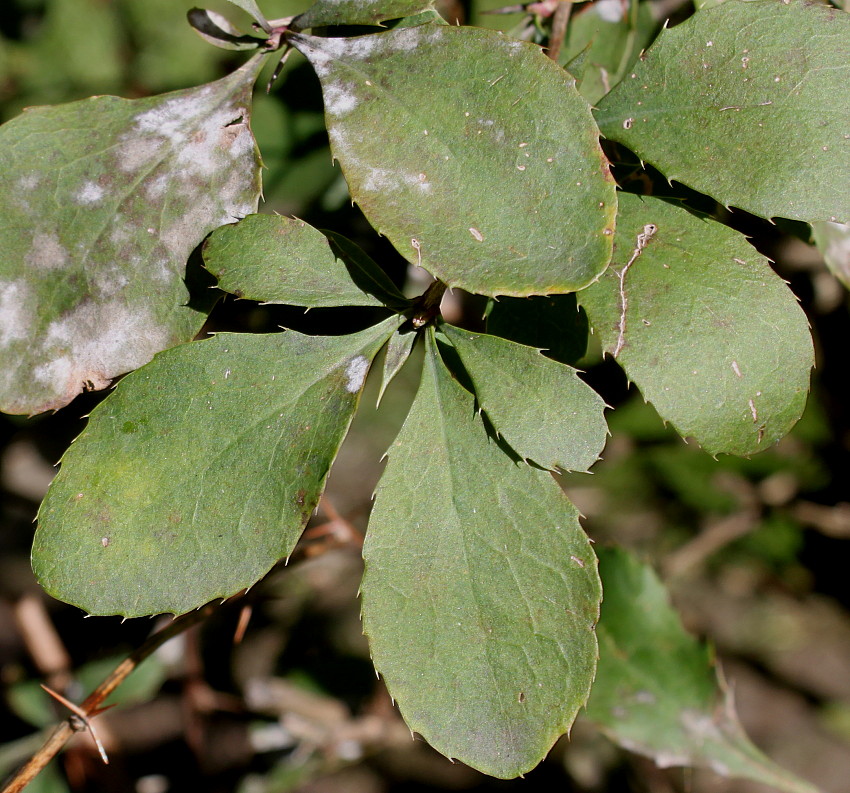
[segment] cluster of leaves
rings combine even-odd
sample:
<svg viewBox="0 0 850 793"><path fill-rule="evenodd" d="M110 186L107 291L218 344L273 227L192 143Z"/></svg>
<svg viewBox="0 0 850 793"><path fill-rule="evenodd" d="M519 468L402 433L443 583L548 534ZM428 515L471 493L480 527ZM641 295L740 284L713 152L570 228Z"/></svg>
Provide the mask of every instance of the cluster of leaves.
<svg viewBox="0 0 850 793"><path fill-rule="evenodd" d="M446 25L426 1L320 0L299 17L268 21L252 0L230 0L256 20L247 34L213 11L194 11L189 19L203 37L228 49L257 51L245 65L220 81L143 100L103 97L29 110L0 128L0 248L0 399L7 412L30 414L57 408L135 368L93 413L87 429L69 451L40 511L33 566L46 591L95 615L181 613L249 587L292 550L319 498L377 352L385 348L382 393L423 338L422 382L378 488L364 548L363 619L375 662L409 725L439 750L496 776L512 777L534 766L587 702L590 716L625 745L669 763L702 763L795 790L807 788L771 766L743 737L714 682L709 655L683 633L650 570L621 551L596 555L552 473L587 470L601 454L607 432L602 401L570 365L585 352L589 327L663 418L710 453L753 454L782 437L803 412L813 354L806 319L788 288L740 234L679 204L618 192L599 142L600 134L698 191L761 216L791 218L840 235L850 217L850 105L843 103L850 18L841 10L794 0L726 0L661 33L650 48L646 8L633 1L628 17L606 22L598 2L576 18L565 48L566 72L536 45L497 32ZM347 238L286 217L259 215L260 158L250 126L252 88L265 62L278 60L280 47L305 55L321 82L330 144L356 204L401 255L439 279L421 298L406 299L376 262ZM186 282L186 260L203 241L204 262L222 290L246 299L311 308L371 307L385 317L372 327L344 336L222 334L193 343L210 308ZM490 297L486 333L473 333L442 321L437 306L446 287ZM337 25L374 26L365 36L326 36ZM521 26L533 39L544 22L532 19Z"/></svg>

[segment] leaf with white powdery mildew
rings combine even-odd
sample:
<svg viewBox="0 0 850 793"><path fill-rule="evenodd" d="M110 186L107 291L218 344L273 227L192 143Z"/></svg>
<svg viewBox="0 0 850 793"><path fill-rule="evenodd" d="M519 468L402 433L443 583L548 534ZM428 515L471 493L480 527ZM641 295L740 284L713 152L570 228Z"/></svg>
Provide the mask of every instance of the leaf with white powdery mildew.
<svg viewBox="0 0 850 793"><path fill-rule="evenodd" d="M365 571L362 586L363 623L375 664L408 725L441 752L496 777L510 778L531 770L569 727L588 696L595 669L597 647L594 632L601 594L594 553L578 522L578 514L548 473L512 462L488 437L471 395L454 380L442 362L429 329L423 379L406 422L390 450L388 465L380 481L364 547Z"/></svg>
<svg viewBox="0 0 850 793"><path fill-rule="evenodd" d="M159 353L150 364L128 376L92 414L87 429L69 449L40 509L33 547L33 568L46 591L93 614L135 616L166 612L181 613L252 585L279 560L290 554L322 491L329 470L354 414L371 360L401 321L395 317L360 333L338 337L311 337L292 332L262 335L224 334Z"/></svg>
<svg viewBox="0 0 850 793"><path fill-rule="evenodd" d="M718 223L699 219L686 211L657 199L621 194L613 264L598 283L577 294L605 351L615 356L626 373L666 421L670 421L682 436L693 436L707 452L745 455L761 451L786 434L803 413L814 352L806 318L792 293L764 259L739 234Z"/></svg>
<svg viewBox="0 0 850 793"><path fill-rule="evenodd" d="M657 167L669 180L678 180L723 202L766 217L779 216L807 221L850 221L850 45L850 15L829 6L801 0L728 0L720 5L700 11L683 23L663 32L626 78L601 101L596 117L603 135L630 148L643 160Z"/></svg>
<svg viewBox="0 0 850 793"><path fill-rule="evenodd" d="M517 453L550 470L585 471L599 458L607 437L607 425L603 414L604 400L579 377L576 369L543 356L539 350L490 335L471 333L444 323L441 328L456 350L474 386L478 403L498 432Z"/></svg>
<svg viewBox="0 0 850 793"><path fill-rule="evenodd" d="M32 108L0 128L0 145L4 158L0 188L0 408L12 413L35 413L64 406L84 388L104 388L113 377L145 364L158 351L191 339L200 328L205 315L186 305L190 297L184 281L187 257L211 230L256 210L260 190L259 157L248 123L251 90L262 61L256 58L231 75L215 83L146 99L128 100L104 95L61 106Z"/></svg>
<svg viewBox="0 0 850 793"><path fill-rule="evenodd" d="M521 296L571 291L588 285L606 268L610 256L617 197L589 107L576 91L573 79L532 44L511 40L492 31L430 24L350 39L292 36L289 41L310 60L322 84L332 154L340 163L353 197L373 225L412 263L420 264L446 284L480 294Z"/></svg>
<svg viewBox="0 0 850 793"><path fill-rule="evenodd" d="M599 567L605 594L597 633L599 640L599 659L596 677L587 707L587 718L599 725L615 742L628 749L651 758L660 766L705 766L724 776L751 779L791 793L817 793L817 789L775 764L751 743L737 720L730 694L719 685L711 650L686 632L669 601L667 592L652 569L622 549L599 549Z"/></svg>

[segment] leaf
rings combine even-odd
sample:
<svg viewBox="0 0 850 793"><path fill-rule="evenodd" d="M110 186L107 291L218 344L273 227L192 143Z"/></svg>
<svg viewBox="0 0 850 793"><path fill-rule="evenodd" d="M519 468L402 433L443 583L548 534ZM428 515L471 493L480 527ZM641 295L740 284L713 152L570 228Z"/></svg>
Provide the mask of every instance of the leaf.
<svg viewBox="0 0 850 793"><path fill-rule="evenodd" d="M549 475L534 468L516 465L489 440L482 422L475 415L473 398L453 380L441 362L430 330L423 379L410 413L389 454L389 462L379 486L364 548L365 572L362 587L363 622L376 668L383 676L409 727L420 733L437 750L498 778L514 777L534 767L571 723L586 699L594 673L596 644L593 628L598 612L600 592L593 552L578 523L578 514Z"/></svg>
<svg viewBox="0 0 850 793"><path fill-rule="evenodd" d="M586 471L599 458L607 438L607 425L603 415L604 403L601 397L578 377L577 370L543 356L539 350L489 335L470 333L444 323L440 328L454 347L473 383L477 400L497 431L519 455L551 470Z"/></svg>
<svg viewBox="0 0 850 793"><path fill-rule="evenodd" d="M664 30L631 74L602 101L596 117L603 135L632 149L639 157L660 169L669 180L678 180L723 202L766 217L779 216L807 221L850 221L850 96L846 90L850 77L847 42L850 38L850 17L833 8L800 0L729 0L715 7L704 9L673 29Z"/></svg>
<svg viewBox="0 0 850 793"><path fill-rule="evenodd" d="M336 25L374 25L384 21L413 16L432 9L434 0L386 0L382 2L375 0L317 0L308 10L293 20L292 28L296 30Z"/></svg>
<svg viewBox="0 0 850 793"><path fill-rule="evenodd" d="M622 549L598 549L604 592L601 617L597 630L600 660L587 711L587 717L598 725L616 742L629 750L650 757L660 766L700 766L710 768L723 776L747 778L793 793L816 793L816 789L773 763L750 742L737 720L730 694L718 684L711 650L685 632L663 586L651 568Z"/></svg>
<svg viewBox="0 0 850 793"><path fill-rule="evenodd" d="M371 359L400 322L393 318L360 333L342 337L307 337L291 331L273 334L220 334L209 340L190 343L159 354L151 363L128 376L92 414L89 426L64 456L61 469L42 504L33 549L33 567L44 589L54 596L94 614L136 616L165 612L182 613L250 586L292 550L323 489L328 470L349 427Z"/></svg>
<svg viewBox="0 0 850 793"><path fill-rule="evenodd" d="M614 262L598 283L577 295L605 351L613 355L665 421L670 421L682 436L693 436L707 452L747 455L764 449L787 433L800 416L805 405L813 353L807 321L793 294L756 251L736 232L713 221L700 220L684 210L657 199L621 194ZM649 225L657 228L639 254L640 240Z"/></svg>
<svg viewBox="0 0 850 793"><path fill-rule="evenodd" d="M352 195L372 223L414 264L420 264L446 284L482 294L523 296L577 290L594 280L609 263L616 199L614 188L588 106L575 90L574 81L535 46L507 39L495 32L465 27L427 25L350 39L294 36L289 40L310 60L322 83L332 153L341 165Z"/></svg>
<svg viewBox="0 0 850 793"><path fill-rule="evenodd" d="M833 274L846 287L850 288L850 225L827 222L812 223L814 242L821 253L827 266Z"/></svg>
<svg viewBox="0 0 850 793"><path fill-rule="evenodd" d="M207 42L222 49L238 51L256 49L264 43L262 40L245 35L224 16L208 9L192 8L187 14L188 22L196 32Z"/></svg>
<svg viewBox="0 0 850 793"><path fill-rule="evenodd" d="M251 16L266 33L271 32L271 25L265 17L257 4L254 0L227 0L227 1L243 10Z"/></svg>
<svg viewBox="0 0 850 793"><path fill-rule="evenodd" d="M384 363L383 375L377 401L379 405L387 388L409 357L417 338L417 332L397 332L390 339L387 345Z"/></svg>
<svg viewBox="0 0 850 793"><path fill-rule="evenodd" d="M562 363L573 365L586 354L589 329L586 312L577 305L575 294L571 294L518 298L504 297L492 302L487 315L487 332L532 347L541 348L547 356Z"/></svg>
<svg viewBox="0 0 850 793"><path fill-rule="evenodd" d="M648 3L638 3L623 5L593 3L587 5L571 19L562 59L568 71L578 79L578 91L593 106L620 81L642 51L651 42L658 24ZM629 15L634 8L634 19Z"/></svg>
<svg viewBox="0 0 850 793"><path fill-rule="evenodd" d="M144 364L158 351L193 338L205 316L188 305L189 293L184 282L186 261L190 253L210 231L256 209L260 188L258 155L248 123L251 88L262 61L255 59L221 81L140 101L103 96L61 106L33 108L0 128L4 165L0 177L0 331L0 407L7 412L30 414L62 407L84 388L104 388L112 378Z"/></svg>
<svg viewBox="0 0 850 793"><path fill-rule="evenodd" d="M365 266L360 259L349 264L341 254L339 240L345 239L335 234L333 242L323 233L301 220L274 215L249 215L238 223L220 228L205 242L203 254L206 267L219 279L219 288L243 298L312 308L346 306L384 306L383 302L375 294L382 294L387 285L394 290L392 283L380 270L374 275L377 266L353 244L348 243L367 260ZM372 272L365 271L371 265Z"/></svg>
<svg viewBox="0 0 850 793"><path fill-rule="evenodd" d="M342 259L346 264L353 280L365 291L377 297L382 304L397 311L402 311L412 306L412 301L405 297L375 261L370 257L355 243L342 235L330 230L321 230L329 240L331 249L337 257Z"/></svg>

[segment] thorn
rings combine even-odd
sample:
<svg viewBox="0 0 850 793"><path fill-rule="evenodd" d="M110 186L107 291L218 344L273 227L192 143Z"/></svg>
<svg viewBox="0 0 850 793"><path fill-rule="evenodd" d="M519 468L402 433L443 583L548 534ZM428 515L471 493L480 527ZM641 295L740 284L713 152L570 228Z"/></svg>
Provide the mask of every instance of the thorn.
<svg viewBox="0 0 850 793"><path fill-rule="evenodd" d="M241 609L234 635L233 642L235 646L242 642L252 615L253 608L251 604L245 604Z"/></svg>
<svg viewBox="0 0 850 793"><path fill-rule="evenodd" d="M101 714L115 705L111 705L104 707L97 707L88 715L78 706L44 684L40 684L41 688L52 697L58 701L71 711L72 715L69 720L74 731L77 732L88 730L92 737L95 743L101 758L107 766L109 763L108 757L102 743L99 738L90 719L95 716Z"/></svg>

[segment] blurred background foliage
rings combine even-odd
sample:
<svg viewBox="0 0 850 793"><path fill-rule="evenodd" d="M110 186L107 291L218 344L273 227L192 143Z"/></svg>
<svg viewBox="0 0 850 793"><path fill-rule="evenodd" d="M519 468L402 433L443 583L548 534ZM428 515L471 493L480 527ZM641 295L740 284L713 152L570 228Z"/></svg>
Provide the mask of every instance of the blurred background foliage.
<svg viewBox="0 0 850 793"><path fill-rule="evenodd" d="M244 598L228 601L204 626L164 646L116 695L122 706L97 720L112 763L104 767L83 736L33 784L33 791L133 791L153 793L191 789L261 793L296 790L359 793L410 790L740 791L751 793L765 789L700 771L666 770L618 749L582 722L527 779L501 783L449 762L410 736L373 671L360 627L356 596L361 568L359 549L384 452L400 426L416 385L416 366L408 364L375 411L377 384L372 382L334 470L326 497L289 566L278 568ZM850 792L850 594L846 569L850 528L848 395L845 340L850 336L847 296L808 241L808 227L772 224L736 211L721 216L772 258L806 307L819 356L808 412L788 438L753 459L711 458L670 430L591 343L579 365L614 410L608 413L612 436L592 475L566 475L562 484L586 517L585 526L595 542L624 544L657 565L688 627L715 644L723 673L734 690L743 726L775 760L833 793ZM38 747L42 729L63 715L35 683L43 680L79 699L159 623L155 620L83 619L80 611L46 599L33 580L28 559L35 511L64 449L84 426L84 417L105 394L87 394L55 415L0 418L0 674L4 693L0 723L0 778ZM103 93L139 97L214 80L239 63L243 56L210 48L187 27L185 0L4 0L0 6L0 119L7 121L29 105L63 102ZM264 158L264 211L297 216L354 238L414 295L427 281L369 229L330 158L318 80L296 52L269 95L259 81L252 125ZM268 331L282 326L317 332L345 332L370 320L362 310L310 312L225 298L216 306L206 330ZM578 6L561 61L567 62L591 46L599 63L606 63L603 4L620 0ZM504 3L486 0L471 6L447 1L440 10L448 20L540 35L517 14L486 15ZM640 4L641 37L648 37L665 16L690 14L690 4L656 0ZM484 304L458 293L443 306L450 321L481 328ZM633 164L617 171L622 182L694 196L677 185L667 186ZM291 0L262 0L269 19L296 14L306 7ZM248 28L248 18L223 0L206 4ZM588 96L599 91L598 76L588 72ZM250 623L240 643L233 639L250 613Z"/></svg>

